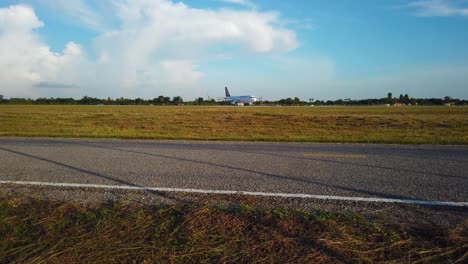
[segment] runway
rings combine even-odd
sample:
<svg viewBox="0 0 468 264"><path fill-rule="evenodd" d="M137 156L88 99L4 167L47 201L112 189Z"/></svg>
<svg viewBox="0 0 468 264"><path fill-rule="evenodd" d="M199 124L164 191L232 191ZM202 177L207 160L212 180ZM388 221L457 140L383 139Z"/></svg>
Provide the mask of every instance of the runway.
<svg viewBox="0 0 468 264"><path fill-rule="evenodd" d="M396 202L448 206L468 207L468 146L458 146L337 144L220 142L179 141L112 140L0 138L0 187L11 184L34 186L43 184L59 188L112 188L148 190L152 189L165 192L201 192L216 194L237 194L263 196L293 197L308 199L349 199L359 202Z"/></svg>

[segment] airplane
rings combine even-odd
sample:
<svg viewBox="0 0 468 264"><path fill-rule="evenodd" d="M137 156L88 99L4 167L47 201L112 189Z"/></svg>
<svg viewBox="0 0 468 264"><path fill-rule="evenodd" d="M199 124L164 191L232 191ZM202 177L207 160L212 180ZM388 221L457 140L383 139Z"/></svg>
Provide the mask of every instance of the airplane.
<svg viewBox="0 0 468 264"><path fill-rule="evenodd" d="M223 99L226 101L230 101L232 105L242 106L245 104L253 105L253 103L257 101L257 98L256 97L252 95L236 96L231 96L229 92L227 87L225 87L225 96L227 96Z"/></svg>

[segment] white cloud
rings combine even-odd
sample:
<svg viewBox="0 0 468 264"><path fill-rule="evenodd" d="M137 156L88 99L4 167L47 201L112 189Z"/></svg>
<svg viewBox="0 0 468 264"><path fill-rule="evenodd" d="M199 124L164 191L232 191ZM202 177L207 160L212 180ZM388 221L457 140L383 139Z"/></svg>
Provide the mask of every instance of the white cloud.
<svg viewBox="0 0 468 264"><path fill-rule="evenodd" d="M299 45L294 32L280 25L281 20L278 13L223 9L219 10L193 8L181 3L177 3L167 0L113 0L112 5L119 27L104 32L94 40L92 46L97 57L95 61L88 60L81 46L73 42L69 43L60 54L53 53L45 42L41 41L36 29L43 25L31 7L19 5L0 9L0 82L9 84L9 91L1 91L9 96L38 96L44 94L46 89L36 89L53 83L53 96L60 87L79 87L79 89L69 89L63 93L78 93L69 96L80 96L85 94L95 96L139 96L148 97L164 94L172 95L176 92L191 95L191 89L195 89L195 84L205 76L198 65L203 63L205 58L214 56L209 50L216 48L226 55L235 52L264 54L286 52L296 49ZM79 16L89 26L100 27L84 7ZM63 6L66 14L69 7ZM74 4L85 2L74 0Z"/></svg>
<svg viewBox="0 0 468 264"><path fill-rule="evenodd" d="M33 88L34 84L42 82L53 81L55 82L62 77L68 75L67 71L68 65L72 65L80 61L83 54L81 47L73 42L68 43L62 53L53 53L46 44L41 41L35 30L43 26L43 24L37 17L31 7L23 5L18 5L5 8L0 8L0 82L2 86L3 93L13 96L34 96L38 95Z"/></svg>
<svg viewBox="0 0 468 264"><path fill-rule="evenodd" d="M235 4L243 6L250 8L256 8L256 5L252 2L248 0L219 0L222 2L233 4Z"/></svg>
<svg viewBox="0 0 468 264"><path fill-rule="evenodd" d="M125 79L124 83L132 84L156 82L160 82L160 76L153 70L147 69L162 67L166 72L169 68L176 72L168 76L179 75L177 80L188 80L197 81L201 75L193 65L194 61L202 61L211 47L219 45L233 45L244 47L246 51L256 53L266 53L278 51L289 51L295 49L299 45L293 32L274 25L279 19L277 14L248 11L218 10L195 9L182 4L164 0L155 1L138 0L122 2L117 5L117 13L123 23L121 28L100 37L96 40L95 46L102 61L106 62L106 65L124 65L125 69L118 70ZM183 61L183 66L178 72L176 67L163 61ZM171 83L175 78L167 78L167 82Z"/></svg>
<svg viewBox="0 0 468 264"><path fill-rule="evenodd" d="M10 31L29 31L36 28L42 27L43 23L37 18L34 12L31 7L22 5L13 6L6 8L0 8L0 32L4 34L7 30Z"/></svg>
<svg viewBox="0 0 468 264"><path fill-rule="evenodd" d="M189 61L177 60L168 60L160 62L161 70L162 75L167 77L171 83L180 84L189 84L194 82L200 79L203 75L201 72L197 71L196 67L193 63ZM180 78L182 76L185 78Z"/></svg>
<svg viewBox="0 0 468 264"><path fill-rule="evenodd" d="M457 5L457 2L452 0L451 1L445 0L421 0L417 1L414 1L408 4L409 7L416 8L416 15L421 16L468 16L468 8L461 7L461 5Z"/></svg>
<svg viewBox="0 0 468 264"><path fill-rule="evenodd" d="M144 41L147 49L171 46L182 46L189 50L195 45L199 47L222 43L239 44L254 52L288 51L299 47L294 32L278 27L279 18L277 13L267 12L198 9L191 8L181 3L175 3L165 0L152 1L148 0L137 0L135 1L126 1L118 6L118 13L123 25L120 30L113 32L112 37L121 36L125 34L130 34ZM177 49L177 54L182 49Z"/></svg>

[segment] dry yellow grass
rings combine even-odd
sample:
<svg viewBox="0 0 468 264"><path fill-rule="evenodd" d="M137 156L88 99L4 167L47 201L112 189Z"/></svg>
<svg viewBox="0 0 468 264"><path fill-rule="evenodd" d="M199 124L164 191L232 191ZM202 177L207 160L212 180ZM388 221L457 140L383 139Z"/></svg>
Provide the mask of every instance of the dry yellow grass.
<svg viewBox="0 0 468 264"><path fill-rule="evenodd" d="M468 144L468 107L295 107L167 107L145 106L17 106L2 105L0 109L0 136L31 136L58 137L170 139L215 140L323 142L401 143L430 144Z"/></svg>
<svg viewBox="0 0 468 264"><path fill-rule="evenodd" d="M172 206L126 205L111 202L90 208L71 202L63 202L22 197L0 196L0 263L467 263L467 221L450 230L435 226L415 227L371 222L361 215L316 211L312 212L283 209L268 210L256 209L246 204L217 206L180 204Z"/></svg>

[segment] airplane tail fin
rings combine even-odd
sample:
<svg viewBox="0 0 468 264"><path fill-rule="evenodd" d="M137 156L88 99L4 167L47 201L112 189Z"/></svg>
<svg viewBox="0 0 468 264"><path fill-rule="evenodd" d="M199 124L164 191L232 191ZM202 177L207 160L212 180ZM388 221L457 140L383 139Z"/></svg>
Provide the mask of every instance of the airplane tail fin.
<svg viewBox="0 0 468 264"><path fill-rule="evenodd" d="M227 87L225 87L225 93L226 97L230 97L230 94Z"/></svg>

